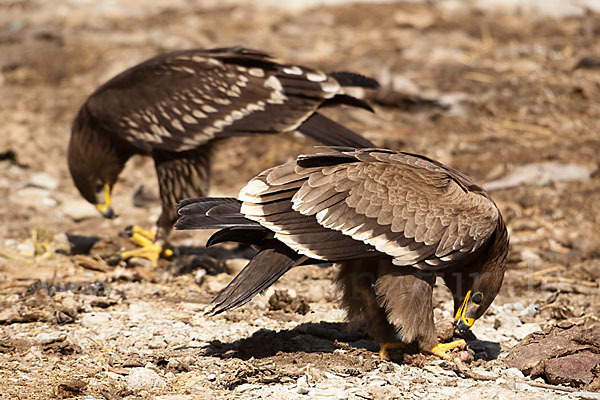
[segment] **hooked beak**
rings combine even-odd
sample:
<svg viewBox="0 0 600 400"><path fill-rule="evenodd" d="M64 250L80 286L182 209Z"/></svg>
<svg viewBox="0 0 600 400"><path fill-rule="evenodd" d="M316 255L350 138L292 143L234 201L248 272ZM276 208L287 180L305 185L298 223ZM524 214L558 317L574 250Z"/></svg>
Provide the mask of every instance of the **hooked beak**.
<svg viewBox="0 0 600 400"><path fill-rule="evenodd" d="M457 328L458 332L462 334L469 330L474 323L475 319L473 318L467 318L466 315L468 302L470 295L471 291L468 291L463 302L461 306L458 310L455 316L455 319L459 320Z"/></svg>
<svg viewBox="0 0 600 400"><path fill-rule="evenodd" d="M107 183L104 186L104 202L95 204L96 209L106 218L111 219L115 217L115 214L111 206L110 187Z"/></svg>

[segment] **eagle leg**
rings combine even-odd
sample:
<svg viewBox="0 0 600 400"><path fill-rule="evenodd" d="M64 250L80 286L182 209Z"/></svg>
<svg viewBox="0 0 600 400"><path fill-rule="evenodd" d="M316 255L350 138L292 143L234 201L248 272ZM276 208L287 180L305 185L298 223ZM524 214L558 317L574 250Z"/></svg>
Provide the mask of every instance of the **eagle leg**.
<svg viewBox="0 0 600 400"><path fill-rule="evenodd" d="M389 350L394 349L401 349L405 348L406 344L402 342L386 342L380 345L379 355L381 359L386 360L390 360L389 354Z"/></svg>
<svg viewBox="0 0 600 400"><path fill-rule="evenodd" d="M161 246L152 242L153 241L139 233L133 233L132 238L131 236L132 241L141 246L141 248L127 251L121 253L121 258L126 259L134 257L139 257L148 259L152 262L152 266L156 266L161 255L168 257L172 256L173 251L169 249L165 249Z"/></svg>
<svg viewBox="0 0 600 400"><path fill-rule="evenodd" d="M456 348L464 349L466 346L466 342L464 339L460 339L449 343L440 343L433 347L429 352L447 361L452 360L448 352Z"/></svg>

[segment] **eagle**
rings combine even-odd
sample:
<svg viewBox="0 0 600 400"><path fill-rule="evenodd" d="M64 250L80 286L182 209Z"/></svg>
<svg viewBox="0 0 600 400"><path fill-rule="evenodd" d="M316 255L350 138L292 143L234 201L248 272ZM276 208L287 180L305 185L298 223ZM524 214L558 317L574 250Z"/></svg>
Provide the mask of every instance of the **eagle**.
<svg viewBox="0 0 600 400"><path fill-rule="evenodd" d="M389 349L417 342L420 351L432 353L444 359L450 359L449 350L467 345L463 339L448 343L438 343L433 315L432 294L436 278L440 276L453 295L455 316L459 332L466 332L488 308L500 290L505 272L509 240L506 227L499 209L482 187L461 172L421 155L378 148L336 148L329 152L301 155L294 161L266 170L251 180L240 192L238 198L191 198L179 203L176 229L220 229L208 240L208 246L229 240L254 245L260 250L245 267L213 301L211 312L215 314L243 305L259 292L263 291L294 266L327 262L339 263L339 270L335 280L341 292L341 303L351 323L365 327L368 334L379 344L381 357L387 358Z"/></svg>
<svg viewBox="0 0 600 400"><path fill-rule="evenodd" d="M327 74L318 70L294 64L280 63L266 53L241 47L173 51L153 57L120 73L96 89L83 104L74 120L68 150L68 166L75 185L82 196L108 218L115 217L111 202L111 191L128 159L135 154L153 157L156 169L162 206L155 233L133 227L133 239L143 247L122 254L123 258L138 256L148 258L155 264L163 251L172 254L168 247L168 237L177 218L176 205L182 199L207 195L212 151L217 140L234 136L282 133L296 130L326 145L350 146L358 148L374 146L370 141L316 112L322 107L344 104L374 111L363 101L344 92L346 87L378 88L378 83L373 79L349 72L335 72Z"/></svg>

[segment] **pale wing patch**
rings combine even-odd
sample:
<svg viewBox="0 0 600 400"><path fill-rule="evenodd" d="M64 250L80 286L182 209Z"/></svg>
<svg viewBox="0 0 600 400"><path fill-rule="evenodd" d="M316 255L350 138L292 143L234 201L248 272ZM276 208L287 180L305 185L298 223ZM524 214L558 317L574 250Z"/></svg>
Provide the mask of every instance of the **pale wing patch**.
<svg viewBox="0 0 600 400"><path fill-rule="evenodd" d="M376 153L370 156L367 151L357 152L364 161L360 163L345 164L333 174L329 180L319 172L310 173L310 178L294 196L293 209L305 215L316 213L315 219L324 227L338 231L357 240L371 245L381 252L393 257L396 265L410 265L421 263L434 266L444 262L452 261L478 249L495 230L499 213L494 204L484 196L470 192L465 193L464 188L448 177L448 171L423 159L402 154ZM345 200L332 206L318 207L332 197L329 192L331 188L347 193Z"/></svg>

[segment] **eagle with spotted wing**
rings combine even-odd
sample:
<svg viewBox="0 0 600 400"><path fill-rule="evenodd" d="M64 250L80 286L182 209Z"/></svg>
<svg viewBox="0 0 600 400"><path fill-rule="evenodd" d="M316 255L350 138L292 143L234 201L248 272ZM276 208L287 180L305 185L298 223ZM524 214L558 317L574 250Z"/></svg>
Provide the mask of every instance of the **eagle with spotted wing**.
<svg viewBox="0 0 600 400"><path fill-rule="evenodd" d="M320 107L345 104L373 111L368 104L345 93L345 87L377 88L375 80L350 72L325 73L308 67L278 62L265 53L240 47L200 50L184 50L159 55L122 72L98 88L85 102L74 120L68 151L68 165L75 184L82 196L108 218L115 216L111 204L111 190L126 162L134 153L154 158L163 210L158 220L154 243L145 237L153 235L136 230L133 237L145 248L122 256L143 256L156 262L166 242L176 218L175 205L184 198L207 195L212 149L217 140L233 136L280 133L296 130L326 145L339 145L359 148L373 146L370 141L318 113Z"/></svg>
<svg viewBox="0 0 600 400"><path fill-rule="evenodd" d="M438 344L433 317L432 292L436 278L441 277L453 293L458 330L465 331L487 310L500 289L505 271L508 248L508 234L499 210L484 190L463 173L421 155L376 148L357 149L337 148L331 152L298 156L297 160L266 170L248 183L236 198L198 198L185 200L179 205L176 229L220 229L209 240L208 245L226 241L242 242L258 246L259 252L214 300L212 312L219 313L242 305L267 288L292 267L305 263L336 262L341 265L336 281L342 292L342 303L351 322L365 326L368 333L380 345L382 357L386 357L389 348L416 341L420 349L448 359L448 350L466 345L463 339L447 344Z"/></svg>

